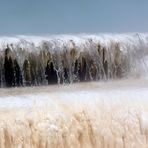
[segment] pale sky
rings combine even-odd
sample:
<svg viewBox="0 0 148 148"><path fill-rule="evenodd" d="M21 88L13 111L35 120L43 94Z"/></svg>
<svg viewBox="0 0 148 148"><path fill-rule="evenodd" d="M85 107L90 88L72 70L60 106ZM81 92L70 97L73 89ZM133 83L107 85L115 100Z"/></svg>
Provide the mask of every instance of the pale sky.
<svg viewBox="0 0 148 148"><path fill-rule="evenodd" d="M148 32L148 0L0 0L0 35L23 34L35 34L33 35L53 34L88 33L114 33L137 32Z"/></svg>

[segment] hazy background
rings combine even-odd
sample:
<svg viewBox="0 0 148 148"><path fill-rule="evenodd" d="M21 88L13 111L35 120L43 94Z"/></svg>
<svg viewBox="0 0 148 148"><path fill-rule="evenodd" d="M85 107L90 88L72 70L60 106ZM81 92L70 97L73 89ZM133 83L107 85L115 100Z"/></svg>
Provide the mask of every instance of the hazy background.
<svg viewBox="0 0 148 148"><path fill-rule="evenodd" d="M52 34L75 33L100 33L109 32L113 33L132 32L148 32L148 0L0 0L0 35L19 34Z"/></svg>

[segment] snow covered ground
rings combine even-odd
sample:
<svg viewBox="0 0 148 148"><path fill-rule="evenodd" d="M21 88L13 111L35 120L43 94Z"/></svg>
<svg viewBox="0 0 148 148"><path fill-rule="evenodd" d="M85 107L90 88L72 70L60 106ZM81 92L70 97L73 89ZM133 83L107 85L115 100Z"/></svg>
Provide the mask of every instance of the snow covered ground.
<svg viewBox="0 0 148 148"><path fill-rule="evenodd" d="M113 104L120 101L122 102L135 103L139 104L142 103L141 105L148 102L147 98L148 96L148 80L146 79L136 79L138 80L132 79L128 80L111 81L107 82L98 82L80 83L69 85L57 85L49 86L33 87L11 88L5 88L1 89L0 94L0 107L31 107L34 105L38 106L46 104L47 105L55 104L58 102L74 103L79 105L80 104L85 104L83 103L91 104L102 101L102 102L107 103Z"/></svg>

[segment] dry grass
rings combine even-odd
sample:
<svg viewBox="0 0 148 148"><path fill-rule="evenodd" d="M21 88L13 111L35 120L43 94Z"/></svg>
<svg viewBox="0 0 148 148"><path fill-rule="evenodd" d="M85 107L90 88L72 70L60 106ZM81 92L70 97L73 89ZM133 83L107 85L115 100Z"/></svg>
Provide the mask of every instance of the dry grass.
<svg viewBox="0 0 148 148"><path fill-rule="evenodd" d="M143 85L138 82L131 83L127 82L113 83L113 82L105 84L101 83L82 84L78 86L76 85L58 87L56 86L52 88L51 87L27 88L21 89L5 90L1 95L1 102L6 98L3 98L4 94L11 96L21 96L30 90L29 95L33 94L42 97L41 100L46 101L46 105L28 107L18 107L12 108L8 107L4 108L0 107L0 148L148 148L148 115L147 86L145 80ZM48 100L44 100L45 96L51 98Z"/></svg>
<svg viewBox="0 0 148 148"><path fill-rule="evenodd" d="M90 106L82 106L77 108L72 108L67 105L63 104L58 111L50 108L46 106L35 108L29 109L1 109L0 113L0 148L125 148L123 147L130 148L143 148L148 147L147 141L148 135L148 131L147 124L143 116L141 111L134 108L124 107L120 104L121 105L110 106L101 104L97 104L95 108L90 108ZM144 116L148 117L145 113Z"/></svg>

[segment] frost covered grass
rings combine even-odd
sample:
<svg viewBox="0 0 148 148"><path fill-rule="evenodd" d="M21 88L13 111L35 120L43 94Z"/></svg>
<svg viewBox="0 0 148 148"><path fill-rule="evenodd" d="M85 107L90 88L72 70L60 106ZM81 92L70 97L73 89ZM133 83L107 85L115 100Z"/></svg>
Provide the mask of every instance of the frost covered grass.
<svg viewBox="0 0 148 148"><path fill-rule="evenodd" d="M39 87L7 89L1 89L0 98L0 148L67 148L107 148L105 147L114 148L120 148L124 147L129 148L133 147L136 148L143 148L148 147L148 99L147 101L148 93L148 84L147 80L121 80L123 81L111 82L101 82L85 83L61 86Z"/></svg>

